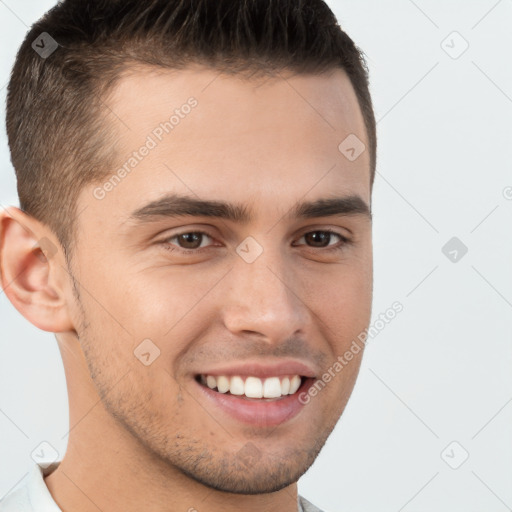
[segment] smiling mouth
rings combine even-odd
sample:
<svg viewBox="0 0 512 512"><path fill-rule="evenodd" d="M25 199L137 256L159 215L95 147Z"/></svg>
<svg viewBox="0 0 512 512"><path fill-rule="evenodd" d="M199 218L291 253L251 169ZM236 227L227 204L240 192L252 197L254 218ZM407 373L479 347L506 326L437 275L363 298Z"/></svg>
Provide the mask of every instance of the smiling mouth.
<svg viewBox="0 0 512 512"><path fill-rule="evenodd" d="M269 401L278 400L288 396L296 394L308 378L298 375L276 376L261 378L254 376L244 376L236 375L232 376L218 375L215 376L202 374L196 376L196 381L203 386L208 388L216 392L229 395L234 395L242 399L261 401Z"/></svg>

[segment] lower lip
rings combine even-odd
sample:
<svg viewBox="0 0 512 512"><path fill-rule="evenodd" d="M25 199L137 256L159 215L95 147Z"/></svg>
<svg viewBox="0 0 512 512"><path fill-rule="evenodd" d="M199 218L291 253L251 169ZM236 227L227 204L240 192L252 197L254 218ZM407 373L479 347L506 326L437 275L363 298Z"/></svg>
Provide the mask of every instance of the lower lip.
<svg viewBox="0 0 512 512"><path fill-rule="evenodd" d="M199 387L201 392L214 407L223 411L233 418L243 423L264 428L265 427L275 427L288 421L298 415L304 406L298 398L301 393L306 392L313 383L313 379L307 377L295 394L271 400L261 399L247 399L243 397L215 391L201 384L194 380L194 383Z"/></svg>

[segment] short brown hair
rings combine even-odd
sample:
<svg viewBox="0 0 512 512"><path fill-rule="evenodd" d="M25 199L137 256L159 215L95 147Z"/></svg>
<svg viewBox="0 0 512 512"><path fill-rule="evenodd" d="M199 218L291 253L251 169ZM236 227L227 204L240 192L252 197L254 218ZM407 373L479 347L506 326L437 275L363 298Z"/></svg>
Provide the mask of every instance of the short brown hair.
<svg viewBox="0 0 512 512"><path fill-rule="evenodd" d="M368 82L368 71L362 52L339 26L335 16L323 0L62 0L32 26L18 52L8 87L7 106L7 132L12 161L17 177L17 186L21 209L50 227L56 235L66 254L71 253L78 196L84 185L100 181L110 172L116 158L114 136L104 119L106 108L103 100L124 71L134 63L177 69L196 63L228 73L260 73L272 76L282 70L304 73L320 73L337 67L345 70L355 90L365 123L369 144L371 187L374 180L376 160L376 126ZM52 39L60 45L49 55L38 53L36 49L52 43Z"/></svg>

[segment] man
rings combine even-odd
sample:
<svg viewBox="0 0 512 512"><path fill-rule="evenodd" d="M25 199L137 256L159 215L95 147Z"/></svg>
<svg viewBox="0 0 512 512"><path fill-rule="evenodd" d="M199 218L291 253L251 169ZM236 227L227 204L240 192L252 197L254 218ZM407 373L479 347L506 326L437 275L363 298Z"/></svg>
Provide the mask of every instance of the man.
<svg viewBox="0 0 512 512"><path fill-rule="evenodd" d="M62 1L32 27L18 53L8 90L7 125L12 161L16 171L21 208L7 207L0 216L0 265L2 286L13 305L35 326L56 334L68 385L70 424L67 450L62 459L37 463L27 480L1 501L1 511L241 511L318 511L297 493L297 480L311 466L346 406L359 371L362 349L342 366L338 359L370 323L372 291L371 193L375 168L376 141L375 124L363 56L321 0L147 0Z"/></svg>

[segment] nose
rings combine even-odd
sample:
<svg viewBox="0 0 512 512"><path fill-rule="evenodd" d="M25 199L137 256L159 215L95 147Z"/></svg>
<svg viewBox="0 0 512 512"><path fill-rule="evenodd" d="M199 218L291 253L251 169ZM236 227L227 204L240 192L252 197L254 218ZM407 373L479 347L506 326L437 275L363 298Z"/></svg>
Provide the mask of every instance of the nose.
<svg viewBox="0 0 512 512"><path fill-rule="evenodd" d="M292 267L280 257L273 257L268 251L264 251L252 264L238 258L228 278L228 290L224 298L222 314L225 326L235 335L251 333L256 333L270 344L277 344L298 334L304 334L310 316L310 312L301 295L305 295L301 280L297 278Z"/></svg>

